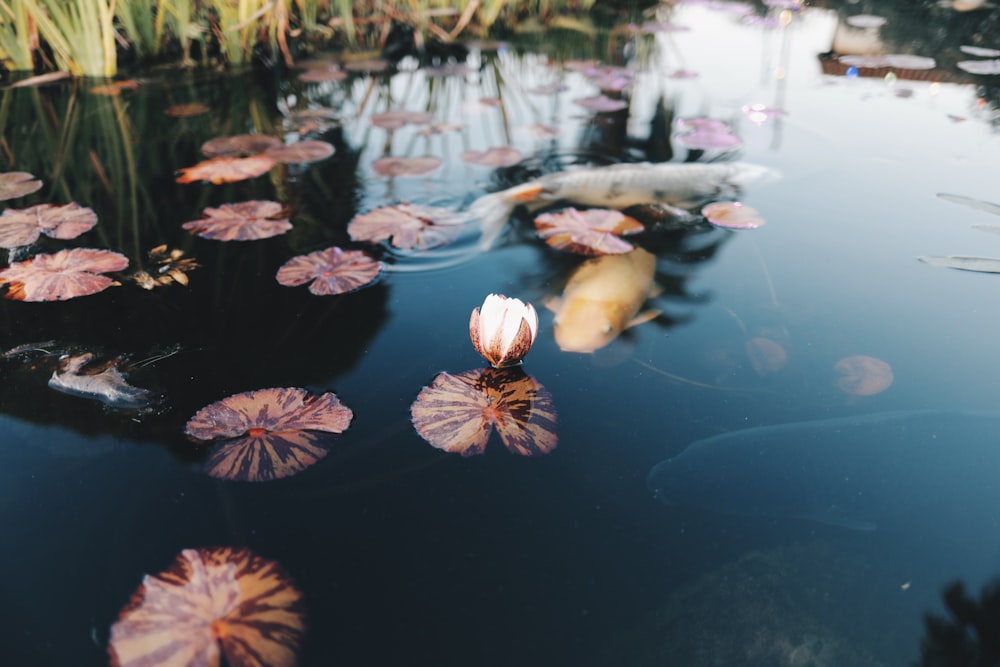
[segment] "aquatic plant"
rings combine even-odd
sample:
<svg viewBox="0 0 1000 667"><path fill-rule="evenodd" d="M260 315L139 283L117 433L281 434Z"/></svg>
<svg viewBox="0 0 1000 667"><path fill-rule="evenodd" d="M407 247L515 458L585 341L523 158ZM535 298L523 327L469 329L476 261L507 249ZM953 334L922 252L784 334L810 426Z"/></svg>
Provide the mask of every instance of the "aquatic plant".
<svg viewBox="0 0 1000 667"><path fill-rule="evenodd" d="M97 293L120 283L113 279L100 274L125 270L129 263L128 258L118 253L106 250L78 248L63 250L53 254L41 254L25 261L15 262L0 271L0 287L6 287L5 298L12 300L36 302L47 301L59 301Z"/></svg>
<svg viewBox="0 0 1000 667"><path fill-rule="evenodd" d="M417 432L435 448L466 457L483 453L495 427L504 445L511 453L528 456L551 453L557 445L557 415L550 393L539 383L519 368L488 368L472 370L457 374L439 373L429 386L424 387L411 407L411 420Z"/></svg>
<svg viewBox="0 0 1000 667"><path fill-rule="evenodd" d="M382 270L382 264L361 251L351 250L344 250L338 247L332 247L326 249L295 257L289 260L279 268L276 277L278 283L287 286L298 286L309 283L309 292L318 295L330 295L347 293L359 289L372 283Z"/></svg>
<svg viewBox="0 0 1000 667"><path fill-rule="evenodd" d="M712 224L718 227L734 229L752 229L762 226L765 221L757 210L739 202L716 202L705 206L701 210L702 215Z"/></svg>
<svg viewBox="0 0 1000 667"><path fill-rule="evenodd" d="M533 220L539 235L549 246L562 251L589 256L627 253L634 249L633 245L623 240L619 236L639 233L645 229L641 222L616 210L598 208L582 210L571 207L552 213L540 214Z"/></svg>
<svg viewBox="0 0 1000 667"><path fill-rule="evenodd" d="M836 382L837 386L845 393L858 396L868 396L880 393L888 389L892 385L894 378L891 366L886 362L880 359L865 355L853 355L841 359L834 364L834 369L838 376Z"/></svg>
<svg viewBox="0 0 1000 667"><path fill-rule="evenodd" d="M0 173L0 201L18 198L32 193L40 189L43 185L41 180L35 178L32 174L25 172L7 172L5 173Z"/></svg>
<svg viewBox="0 0 1000 667"><path fill-rule="evenodd" d="M23 209L7 209L0 213L0 247L9 249L32 244L43 234L51 238L62 239L72 239L92 229L97 223L97 216L93 209L72 202L62 206L42 204Z"/></svg>
<svg viewBox="0 0 1000 667"><path fill-rule="evenodd" d="M438 169L442 164L442 160L434 156L400 157L381 157L372 163L371 169L376 174L389 177L414 176L426 175Z"/></svg>
<svg viewBox="0 0 1000 667"><path fill-rule="evenodd" d="M225 241L241 241L265 239L291 231L292 225L288 219L280 216L284 214L284 207L278 202L262 200L252 200L244 202L223 205L217 208L205 208L201 219L184 223L182 228L203 238Z"/></svg>
<svg viewBox="0 0 1000 667"><path fill-rule="evenodd" d="M516 298L511 298L498 294L488 294L481 307L474 308L470 318L470 336L473 346L493 367L498 368L518 364L530 350L536 339L538 330L538 317L533 305Z"/></svg>
<svg viewBox="0 0 1000 667"><path fill-rule="evenodd" d="M405 249L427 249L441 246L450 242L460 233L463 220L450 209L409 204L398 204L380 207L354 217L350 222L347 230L352 240L376 243L389 240L394 247Z"/></svg>
<svg viewBox="0 0 1000 667"><path fill-rule="evenodd" d="M292 667L305 634L305 614L304 597L278 563L263 558L248 549L218 548L183 549L167 570L155 575L147 575L112 627L108 649L113 667L135 667L150 664L219 666L221 652L227 664L248 667Z"/></svg>

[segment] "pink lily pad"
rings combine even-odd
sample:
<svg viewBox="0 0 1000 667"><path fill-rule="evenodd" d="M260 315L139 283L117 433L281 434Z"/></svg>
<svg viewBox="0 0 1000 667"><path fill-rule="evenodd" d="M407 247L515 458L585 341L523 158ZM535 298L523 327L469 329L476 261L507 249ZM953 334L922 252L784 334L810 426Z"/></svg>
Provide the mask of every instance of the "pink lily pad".
<svg viewBox="0 0 1000 667"><path fill-rule="evenodd" d="M276 164L274 160L264 155L257 155L250 157L219 157L203 161L191 167L185 168L178 171L179 175L176 180L179 183L191 183L197 181L207 181L213 184L218 184L242 181L257 177L266 173Z"/></svg>
<svg viewBox="0 0 1000 667"><path fill-rule="evenodd" d="M701 116L697 117L679 118L675 123L680 132L704 132L713 133L720 132L725 133L730 131L730 126L724 121L719 119L708 117Z"/></svg>
<svg viewBox="0 0 1000 667"><path fill-rule="evenodd" d="M517 130L519 132L525 134L536 140L551 140L559 137L559 128L539 123L531 125L518 127Z"/></svg>
<svg viewBox="0 0 1000 667"><path fill-rule="evenodd" d="M306 619L304 597L278 563L262 558L249 549L221 548L184 549L167 570L154 576L146 576L111 629L108 651L112 667L175 666L219 666L221 654L225 656L225 663L234 667L293 667L297 661L297 654L305 635Z"/></svg>
<svg viewBox="0 0 1000 667"><path fill-rule="evenodd" d="M466 151L461 154L461 159L466 162L478 166L493 167L501 167L510 166L517 163L522 160L522 155L517 149L507 146L502 146L498 147L491 147L485 151Z"/></svg>
<svg viewBox="0 0 1000 667"><path fill-rule="evenodd" d="M324 457L333 441L331 434L340 434L349 427L354 413L332 393L316 394L297 388L270 388L233 395L202 408L186 423L185 432L192 439L202 442L221 441L206 465L207 472L214 477L247 481L264 481L283 478L296 474Z"/></svg>
<svg viewBox="0 0 1000 667"><path fill-rule="evenodd" d="M413 111L397 110L373 114L370 119L372 125L381 128L391 130L399 129L408 124L423 125L430 123L433 119L432 113Z"/></svg>
<svg viewBox="0 0 1000 667"><path fill-rule="evenodd" d="M717 202L704 206L701 211L707 220L715 226L733 229L752 229L762 226L765 222L758 211L739 202Z"/></svg>
<svg viewBox="0 0 1000 667"><path fill-rule="evenodd" d="M12 199L24 196L37 191L42 187L42 181L36 179L32 174L25 172L7 172L5 173L0 173L0 201Z"/></svg>
<svg viewBox="0 0 1000 667"><path fill-rule="evenodd" d="M593 96L575 99L574 103L592 112L599 113L612 113L627 108L628 104L624 101L619 99L613 99L604 95Z"/></svg>
<svg viewBox="0 0 1000 667"><path fill-rule="evenodd" d="M539 383L518 367L476 369L457 374L442 373L436 376L430 385L423 388L411 408L412 422L419 435L437 449L466 456L483 454L491 433L495 427L504 445L510 452L524 456L546 454L554 450L557 444L557 416L550 393Z"/></svg>
<svg viewBox="0 0 1000 667"><path fill-rule="evenodd" d="M270 135L258 134L241 134L229 136L216 137L205 142L201 147L201 152L207 157L225 157L252 156L260 154L269 149L282 146L283 142L279 139Z"/></svg>
<svg viewBox="0 0 1000 667"><path fill-rule="evenodd" d="M366 213L355 216L348 225L348 232L352 240L376 243L391 239L392 246L405 249L427 249L447 244L459 234L462 220L452 211L448 209L407 204L399 204L377 208Z"/></svg>
<svg viewBox="0 0 1000 667"><path fill-rule="evenodd" d="M886 362L880 359L864 355L856 355L842 358L834 365L834 369L838 376L836 383L839 388L846 393L858 396L869 396L883 392L892 385L894 378L891 366Z"/></svg>
<svg viewBox="0 0 1000 667"><path fill-rule="evenodd" d="M633 245L619 238L620 235L636 234L644 230L643 225L636 220L616 210L606 209L588 209L583 211L570 207L557 212L541 214L534 221L538 234L551 247L568 252L590 256L610 254L623 254L634 249Z"/></svg>
<svg viewBox="0 0 1000 667"><path fill-rule="evenodd" d="M203 238L224 241L235 241L256 240L273 237L287 232L293 227L288 219L278 217L283 211L282 205L276 202L263 200L252 200L245 202L230 204L225 204L217 208L205 207L202 219L183 223L182 228Z"/></svg>
<svg viewBox="0 0 1000 667"><path fill-rule="evenodd" d="M61 206L42 204L24 209L6 209L0 216L0 247L11 248L27 245L35 242L40 234L59 239L72 239L88 231L97 224L97 214L90 208L82 207L75 203L71 203Z"/></svg>
<svg viewBox="0 0 1000 667"><path fill-rule="evenodd" d="M21 262L15 262L0 271L0 286L7 286L6 299L35 302L59 301L97 293L119 283L101 273L123 271L129 264L128 258L121 254L106 250L76 248L63 250L53 254L42 254Z"/></svg>
<svg viewBox="0 0 1000 667"><path fill-rule="evenodd" d="M740 146L742 142L736 135L729 132L725 132L705 131L700 130L676 135L676 141L681 144L689 148L699 150L714 150L731 149Z"/></svg>
<svg viewBox="0 0 1000 667"><path fill-rule="evenodd" d="M337 82L343 81L348 77L348 73L336 66L311 68L302 73L298 77L300 81L308 83Z"/></svg>
<svg viewBox="0 0 1000 667"><path fill-rule="evenodd" d="M328 158L334 154L335 150L334 146L328 142L316 140L308 140L290 144L283 144L269 148L264 152L265 156L279 163L309 163L323 160Z"/></svg>
<svg viewBox="0 0 1000 667"><path fill-rule="evenodd" d="M372 164L372 170L379 175L391 177L424 175L434 171L442 165L442 159L432 156L421 156L417 157L384 157L377 160Z"/></svg>
<svg viewBox="0 0 1000 667"><path fill-rule="evenodd" d="M389 69L390 64L387 60L381 59L360 59L346 62L343 66L345 70L356 73L371 74L375 74L384 72Z"/></svg>
<svg viewBox="0 0 1000 667"><path fill-rule="evenodd" d="M292 258L279 269L276 276L277 282L285 286L298 286L309 283L309 292L318 295L328 295L341 294L357 290L373 282L382 269L382 264L363 252L333 247Z"/></svg>

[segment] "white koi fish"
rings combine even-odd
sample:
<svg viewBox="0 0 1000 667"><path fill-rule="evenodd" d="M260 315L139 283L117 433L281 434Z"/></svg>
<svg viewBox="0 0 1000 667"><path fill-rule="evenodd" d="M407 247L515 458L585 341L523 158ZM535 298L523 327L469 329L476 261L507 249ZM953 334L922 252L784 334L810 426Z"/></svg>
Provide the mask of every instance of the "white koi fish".
<svg viewBox="0 0 1000 667"><path fill-rule="evenodd" d="M660 314L656 311L639 312L644 302L656 292L654 280L656 257L644 249L638 248L625 254L605 255L586 260L573 271L560 297L547 301L546 306L555 313L554 332L557 345L564 351L591 353L611 343L627 328L649 321Z"/></svg>
<svg viewBox="0 0 1000 667"><path fill-rule="evenodd" d="M715 197L736 191L752 183L767 180L776 180L778 172L766 167L748 163L733 162L725 163L629 163L551 173L526 183L498 192L485 195L473 202L469 210L470 215L481 220L480 248L488 249L499 235L517 205L541 206L561 200L587 206L619 209L641 204L664 204L676 207L693 206Z"/></svg>

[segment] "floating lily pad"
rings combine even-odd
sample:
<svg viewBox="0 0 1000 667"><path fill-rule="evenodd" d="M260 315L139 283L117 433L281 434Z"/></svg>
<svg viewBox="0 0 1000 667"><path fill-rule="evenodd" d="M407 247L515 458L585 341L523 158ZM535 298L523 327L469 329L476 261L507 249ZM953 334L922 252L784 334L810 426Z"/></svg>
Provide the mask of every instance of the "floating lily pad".
<svg viewBox="0 0 1000 667"><path fill-rule="evenodd" d="M3 201L24 196L37 191L42 187L42 181L35 178L32 174L25 172L7 172L5 173L0 173L0 201Z"/></svg>
<svg viewBox="0 0 1000 667"><path fill-rule="evenodd" d="M266 149L264 155L279 163L309 163L323 160L328 158L334 154L335 150L334 146L328 142L315 140L308 140L290 144L284 144Z"/></svg>
<svg viewBox="0 0 1000 667"><path fill-rule="evenodd" d="M331 295L347 293L361 288L373 282L382 269L382 264L363 252L332 247L327 249L292 258L278 270L276 277L278 283L285 286L298 286L309 283L309 292L318 295Z"/></svg>
<svg viewBox="0 0 1000 667"><path fill-rule="evenodd" d="M372 164L372 169L376 174L393 177L402 176L415 176L428 174L441 166L442 159L431 156L421 156L419 157L384 157L377 160Z"/></svg>
<svg viewBox="0 0 1000 667"><path fill-rule="evenodd" d="M546 454L554 450L557 444L557 416L549 391L518 367L495 369L476 369L457 374L442 373L436 376L430 386L424 387L411 407L412 423L419 434L435 448L465 456L483 454L494 426L505 447L513 453L525 456Z"/></svg>
<svg viewBox="0 0 1000 667"><path fill-rule="evenodd" d="M373 114L370 119L372 125L381 128L391 130L399 129L408 124L423 125L430 123L433 119L432 113L413 111L397 110Z"/></svg>
<svg viewBox="0 0 1000 667"><path fill-rule="evenodd" d="M527 135L532 139L544 141L556 139L559 137L559 128L539 123L518 127L517 132Z"/></svg>
<svg viewBox="0 0 1000 667"><path fill-rule="evenodd" d="M478 166L484 166L493 168L510 166L518 163L522 158L522 154L517 149L507 146L500 147L491 147L485 151L475 151L477 150L466 151L461 154L461 159L466 162Z"/></svg>
<svg viewBox="0 0 1000 667"><path fill-rule="evenodd" d="M213 158L199 163L193 166L179 170L178 183L191 183L197 181L206 181L217 184L236 182L257 177L267 172L276 164L274 160L264 155L256 155L251 157L240 158L234 157L225 157Z"/></svg>
<svg viewBox="0 0 1000 667"><path fill-rule="evenodd" d="M883 392L891 386L894 380L893 372L890 365L881 359L863 355L856 355L843 358L834 365L834 370L839 376L836 383L839 388L846 393L858 396L869 396Z"/></svg>
<svg viewBox="0 0 1000 667"><path fill-rule="evenodd" d="M733 229L752 229L762 226L765 222L758 211L739 202L716 202L705 206L700 210L706 219L715 226Z"/></svg>
<svg viewBox="0 0 1000 667"><path fill-rule="evenodd" d="M15 262L0 271L0 286L6 286L5 299L34 302L59 301L97 293L119 283L109 277L99 274L124 270L129 264L128 258L121 254L106 250L76 248L63 250L53 254L42 254L21 262Z"/></svg>
<svg viewBox="0 0 1000 667"><path fill-rule="evenodd" d="M257 240L281 235L293 228L288 218L279 217L283 210L282 205L276 202L264 200L252 200L245 202L223 205L217 208L204 208L202 219L183 223L182 228L203 238L225 241L236 241Z"/></svg>
<svg viewBox="0 0 1000 667"><path fill-rule="evenodd" d="M119 96L123 91L130 90L134 90L138 88L140 84L139 80L132 79L113 82L109 84L95 86L89 89L90 94L109 96Z"/></svg>
<svg viewBox="0 0 1000 667"><path fill-rule="evenodd" d="M310 68L298 76L299 80L308 83L335 82L339 82L344 80L348 77L348 73L336 66Z"/></svg>
<svg viewBox="0 0 1000 667"><path fill-rule="evenodd" d="M171 117L180 118L187 118L200 116L208 113L212 110L208 105L198 102L191 102L189 103L183 103L170 106L164 109L164 114Z"/></svg>
<svg viewBox="0 0 1000 667"><path fill-rule="evenodd" d="M676 135L676 141L681 144L689 148L697 150L727 150L735 148L743 144L737 135L727 131L717 131L697 130Z"/></svg>
<svg viewBox="0 0 1000 667"><path fill-rule="evenodd" d="M354 414L333 393L313 394L299 388L269 388L230 396L199 410L187 423L184 433L199 442L221 441L206 464L206 471L213 477L246 481L265 481L294 475L323 458L334 441L333 436L348 429Z"/></svg>
<svg viewBox="0 0 1000 667"><path fill-rule="evenodd" d="M343 65L344 69L353 72L358 73L375 74L384 72L389 69L390 64L387 60L381 59L368 59L349 60Z"/></svg>
<svg viewBox="0 0 1000 667"><path fill-rule="evenodd" d="M154 576L147 575L111 629L108 650L112 667L143 667L149 665L218 667L221 653L231 667L294 667L305 632L305 612L304 597L281 566L246 549L222 548L184 549L168 569Z"/></svg>
<svg viewBox="0 0 1000 667"><path fill-rule="evenodd" d="M63 240L75 238L94 227L97 222L96 213L90 208L82 207L75 203L60 206L43 204L23 209L6 209L0 216L0 247L9 249L34 243L41 234Z"/></svg>
<svg viewBox="0 0 1000 667"><path fill-rule="evenodd" d="M615 99L602 95L593 96L575 99L574 103L592 112L599 113L610 113L619 111L627 108L628 104L624 101L620 99Z"/></svg>
<svg viewBox="0 0 1000 667"><path fill-rule="evenodd" d="M201 152L207 157L222 157L255 156L269 149L278 148L284 145L280 139L269 135L259 134L242 134L229 136L216 137L205 142L201 147Z"/></svg>
<svg viewBox="0 0 1000 667"><path fill-rule="evenodd" d="M449 209L408 204L397 204L374 209L366 213L355 216L348 225L348 232L352 240L377 243L388 240L396 247L406 249L427 249L447 244L460 234L462 219Z"/></svg>
<svg viewBox="0 0 1000 667"><path fill-rule="evenodd" d="M774 340L763 337L753 337L745 343L745 351L752 367L757 374L762 377L774 374L782 370L787 363L788 355L784 348Z"/></svg>
<svg viewBox="0 0 1000 667"><path fill-rule="evenodd" d="M619 236L633 234L643 231L644 227L640 222L616 210L606 209L594 209L580 210L570 207L557 212L541 214L533 220L539 235L551 247L568 252L589 256L626 253L634 249L633 245L619 238Z"/></svg>

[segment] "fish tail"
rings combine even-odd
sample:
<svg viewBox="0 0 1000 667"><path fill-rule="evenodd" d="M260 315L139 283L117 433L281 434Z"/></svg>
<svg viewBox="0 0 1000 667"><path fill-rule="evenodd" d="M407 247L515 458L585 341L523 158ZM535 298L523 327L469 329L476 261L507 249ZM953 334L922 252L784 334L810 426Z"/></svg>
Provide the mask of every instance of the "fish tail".
<svg viewBox="0 0 1000 667"><path fill-rule="evenodd" d="M534 183L529 183L482 196L472 203L468 211L471 218L480 220L481 234L479 245L482 250L488 250L495 242L503 230L513 211L516 206L537 200L543 191L542 187Z"/></svg>

